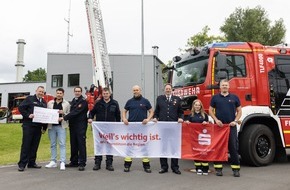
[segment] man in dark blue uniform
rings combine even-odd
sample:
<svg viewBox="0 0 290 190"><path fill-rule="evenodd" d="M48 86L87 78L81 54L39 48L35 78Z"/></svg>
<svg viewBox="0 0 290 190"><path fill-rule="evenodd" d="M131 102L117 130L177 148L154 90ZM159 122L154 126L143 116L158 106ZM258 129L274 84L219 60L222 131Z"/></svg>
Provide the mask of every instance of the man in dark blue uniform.
<svg viewBox="0 0 290 190"><path fill-rule="evenodd" d="M40 123L36 123L32 121L34 117L34 107L41 107L46 108L47 106L46 102L43 100L44 92L44 88L43 86L39 86L36 90L36 91L35 95L26 97L26 99L22 102L18 108L23 117L22 129L23 133L21 151L20 156L20 160L18 163L18 167L19 165L18 171L22 172L26 166L26 164L28 168L34 168L38 169L42 167L36 164L36 162L37 152L42 132L44 133L48 125Z"/></svg>
<svg viewBox="0 0 290 190"><path fill-rule="evenodd" d="M236 95L229 93L229 82L225 79L220 81L220 94L217 94L212 97L209 109L209 115L214 119L215 123L221 127L224 127L224 124L229 124L230 128L230 133L228 145L229 151L231 158L231 167L233 171L233 177L240 177L240 172L239 174L240 166L238 150L238 146L237 125L240 118L242 114L241 104L239 99ZM222 169L223 169L223 165L219 163L214 163L214 168L215 166L217 176L223 176Z"/></svg>
<svg viewBox="0 0 290 190"><path fill-rule="evenodd" d="M165 95L161 95L157 97L156 107L154 113L154 117L153 121L157 122L158 121L168 121L172 122L176 121L180 123L184 122L183 121L183 111L180 103L181 101L179 97L175 96L172 95L172 88L171 84L166 84L164 87ZM179 171L178 159L176 158L171 158L171 167L172 171L176 174L181 174L180 169ZM161 170L158 172L161 174L168 172L168 165L167 158L160 158Z"/></svg>
<svg viewBox="0 0 290 190"><path fill-rule="evenodd" d="M109 88L103 88L102 91L102 99L98 101L90 112L88 122L92 123L94 116L96 116L96 121L103 121L116 122L120 122L121 118L120 117L120 112L119 105L117 101L111 98L111 94ZM106 169L110 171L114 171L114 169L112 165L113 161L113 155L106 155ZM97 170L101 169L102 156L101 155L97 156L96 154L95 159L95 164L93 168L93 170Z"/></svg>
<svg viewBox="0 0 290 190"><path fill-rule="evenodd" d="M71 103L70 113L66 115L63 117L65 121L69 120L70 141L71 151L70 163L65 165L67 166L65 167L79 167L79 171L84 171L85 169L87 159L86 148L86 134L88 123L87 116L88 108L88 104L84 97L82 95L82 88L78 86L74 88L74 92L75 98L74 97Z"/></svg>
<svg viewBox="0 0 290 190"><path fill-rule="evenodd" d="M150 103L147 99L142 96L141 92L141 88L137 85L136 85L132 87L133 93L133 98L129 99L126 104L122 113L122 119L125 125L128 125L130 121L131 122L141 122L145 125L146 124L150 121L153 116L154 112L152 107ZM151 173L150 164L150 162L148 158L144 158L142 159L144 171L147 173ZM129 157L125 157L124 167L124 172L129 172L132 162L132 158ZM127 120L127 112L129 112L129 117ZM147 112L149 112L149 116L148 114Z"/></svg>

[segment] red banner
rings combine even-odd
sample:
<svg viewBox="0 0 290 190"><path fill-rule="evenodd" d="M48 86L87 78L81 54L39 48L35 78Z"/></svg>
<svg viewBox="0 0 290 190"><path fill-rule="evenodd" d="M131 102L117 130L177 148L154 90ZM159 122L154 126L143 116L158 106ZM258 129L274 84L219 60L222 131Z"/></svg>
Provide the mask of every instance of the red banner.
<svg viewBox="0 0 290 190"><path fill-rule="evenodd" d="M203 125L199 123L192 123L188 124L183 122L182 129L182 159L186 159L204 161L228 161L228 142L230 129L228 125L224 125L224 127L220 127L215 124L211 124Z"/></svg>

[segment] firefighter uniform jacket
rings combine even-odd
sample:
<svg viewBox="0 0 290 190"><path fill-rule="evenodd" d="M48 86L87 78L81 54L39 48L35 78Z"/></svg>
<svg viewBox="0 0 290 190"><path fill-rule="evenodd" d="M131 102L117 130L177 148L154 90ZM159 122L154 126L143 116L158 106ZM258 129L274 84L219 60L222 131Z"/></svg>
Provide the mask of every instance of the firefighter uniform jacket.
<svg viewBox="0 0 290 190"><path fill-rule="evenodd" d="M80 96L81 97L75 98L72 100L70 109L70 113L69 113L63 117L65 121L69 120L70 141L71 149L71 153L70 164L77 166L78 164L81 168L86 166L87 157L86 146L86 142L87 120L88 104L84 97Z"/></svg>
<svg viewBox="0 0 290 190"><path fill-rule="evenodd" d="M45 124L32 122L32 118L29 118L29 115L34 113L34 107L41 107L46 108L47 106L47 104L43 98L40 102L36 96L37 95L32 95L34 96L28 96L19 106L19 108L18 108L23 117L23 124L27 124L33 126L42 126L47 127L47 125Z"/></svg>
<svg viewBox="0 0 290 190"><path fill-rule="evenodd" d="M161 95L157 97L157 101L156 106L154 113L154 118L156 118L160 121L178 121L178 118L183 118L183 111L181 107L181 100L179 97L175 96L171 96L169 100L168 101L165 95Z"/></svg>
<svg viewBox="0 0 290 190"><path fill-rule="evenodd" d="M120 117L120 110L119 105L117 101L112 99L107 103L102 99L96 103L94 107L90 112L89 114L89 118L92 119L96 116L96 121L105 121L120 122L121 118Z"/></svg>
<svg viewBox="0 0 290 190"><path fill-rule="evenodd" d="M87 120L88 104L84 97L82 96L78 97L80 98L74 98L71 103L70 112L70 113L64 116L64 121L69 120L69 127L76 126L80 125L80 127L85 125L86 127L87 123Z"/></svg>
<svg viewBox="0 0 290 190"><path fill-rule="evenodd" d="M20 103L19 110L23 117L22 132L23 130L22 143L21 148L20 159L18 163L18 165L20 169L25 168L27 164L29 168L30 167L34 167L36 164L37 152L39 144L41 137L41 129L46 130L47 126L47 124L32 122L32 119L28 117L31 113L32 115L34 111L34 107L41 107L46 108L47 106L46 102L42 99L40 100L34 95L32 96L28 96L21 104Z"/></svg>

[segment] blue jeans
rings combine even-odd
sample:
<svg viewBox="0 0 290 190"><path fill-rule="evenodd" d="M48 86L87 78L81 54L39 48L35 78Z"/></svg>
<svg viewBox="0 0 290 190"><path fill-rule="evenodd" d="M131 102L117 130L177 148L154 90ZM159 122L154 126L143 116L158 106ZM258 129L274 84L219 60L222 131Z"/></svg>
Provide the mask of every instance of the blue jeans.
<svg viewBox="0 0 290 190"><path fill-rule="evenodd" d="M58 140L60 151L60 162L64 162L65 164L66 158L66 129L62 128L62 126L60 125L53 125L51 129L48 129L48 133L50 141L51 147L51 161L53 161L57 162L57 142Z"/></svg>

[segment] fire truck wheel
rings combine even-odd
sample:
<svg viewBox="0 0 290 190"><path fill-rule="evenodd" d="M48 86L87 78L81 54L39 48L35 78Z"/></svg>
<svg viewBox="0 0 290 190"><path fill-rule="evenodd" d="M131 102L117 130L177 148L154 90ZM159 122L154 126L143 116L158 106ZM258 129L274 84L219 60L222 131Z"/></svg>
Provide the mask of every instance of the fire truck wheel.
<svg viewBox="0 0 290 190"><path fill-rule="evenodd" d="M262 124L251 124L244 129L240 135L240 143L239 141L240 147L240 154L243 162L249 165L256 166L264 166L272 163L274 159L276 148L274 136L272 131L266 126Z"/></svg>

